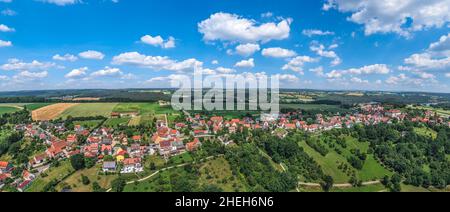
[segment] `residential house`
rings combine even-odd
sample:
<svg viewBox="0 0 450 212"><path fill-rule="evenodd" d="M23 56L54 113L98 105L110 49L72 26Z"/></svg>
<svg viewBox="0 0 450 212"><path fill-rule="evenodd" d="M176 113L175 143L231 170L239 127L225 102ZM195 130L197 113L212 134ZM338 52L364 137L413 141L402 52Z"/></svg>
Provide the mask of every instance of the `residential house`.
<svg viewBox="0 0 450 212"><path fill-rule="evenodd" d="M116 162L112 161L105 161L103 164L102 168L103 172L115 172L116 170Z"/></svg>
<svg viewBox="0 0 450 212"><path fill-rule="evenodd" d="M12 171L13 166L12 165L12 164L6 161L0 161L0 174L3 173L10 173L8 172Z"/></svg>

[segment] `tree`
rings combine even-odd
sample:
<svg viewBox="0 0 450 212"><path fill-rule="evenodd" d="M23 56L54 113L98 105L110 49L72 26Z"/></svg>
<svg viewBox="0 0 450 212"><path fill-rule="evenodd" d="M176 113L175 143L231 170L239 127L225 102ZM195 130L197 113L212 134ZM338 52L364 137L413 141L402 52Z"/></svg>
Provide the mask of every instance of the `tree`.
<svg viewBox="0 0 450 212"><path fill-rule="evenodd" d="M115 192L123 192L124 189L126 185L126 183L125 179L124 179L120 177L111 182L112 186L112 191Z"/></svg>
<svg viewBox="0 0 450 212"><path fill-rule="evenodd" d="M95 182L92 184L92 188L94 192L105 192L105 189L102 188L98 183L99 182Z"/></svg>
<svg viewBox="0 0 450 212"><path fill-rule="evenodd" d="M90 183L90 181L88 177L83 175L81 175L81 178L83 185L89 185Z"/></svg>
<svg viewBox="0 0 450 212"><path fill-rule="evenodd" d="M332 177L327 175L327 176L324 177L323 182L321 185L323 190L326 192L330 191L333 186L334 183L334 179Z"/></svg>
<svg viewBox="0 0 450 212"><path fill-rule="evenodd" d="M76 170L80 170L85 168L85 160L84 155L79 154L72 156L70 159L72 167Z"/></svg>

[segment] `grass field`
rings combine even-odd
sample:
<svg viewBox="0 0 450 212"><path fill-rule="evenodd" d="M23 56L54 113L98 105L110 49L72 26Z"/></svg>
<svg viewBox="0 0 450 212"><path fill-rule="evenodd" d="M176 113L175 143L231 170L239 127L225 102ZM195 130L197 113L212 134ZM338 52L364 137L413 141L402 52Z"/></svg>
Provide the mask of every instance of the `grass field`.
<svg viewBox="0 0 450 212"><path fill-rule="evenodd" d="M78 104L63 111L58 117L65 119L69 116L76 117L82 117L99 116L110 117L112 110L119 104L115 103L81 103L83 104Z"/></svg>
<svg viewBox="0 0 450 212"><path fill-rule="evenodd" d="M369 148L369 144L360 142L355 139L351 137L346 137L347 148L345 149L341 148L343 153L339 154L334 150L329 148L329 153L324 157L317 152L312 148L308 146L305 142L300 142L300 146L302 146L307 154L311 156L321 167L325 174L332 176L336 183L347 183L350 178L348 174L339 169L340 163L347 164L348 167L352 167L351 166L346 159L351 156L351 149L358 149L365 153ZM375 159L373 155L369 154L366 160L362 169L358 170L354 169L358 178L363 181L367 181L378 180L386 176L392 176L393 173L386 169L379 163Z"/></svg>
<svg viewBox="0 0 450 212"><path fill-rule="evenodd" d="M99 172L101 168L101 165L98 165L94 167L89 169L85 169L77 172L73 174L60 183L58 184L57 189L58 191L63 189L66 186L70 186L72 191L75 192L89 192L93 191L92 189L92 185L95 181L96 182L103 188L108 188L111 186L111 182L118 177L116 176L118 175L100 175ZM89 178L91 184L85 185L81 182L81 176L83 175Z"/></svg>
<svg viewBox="0 0 450 212"><path fill-rule="evenodd" d="M158 103L119 103L118 105L114 107L113 111L116 112L139 112L141 115L150 113L151 114L164 114L173 113L174 111L170 106L166 107L160 107Z"/></svg>
<svg viewBox="0 0 450 212"><path fill-rule="evenodd" d="M303 147L304 151L316 161L321 167L324 173L333 177L334 181L337 183L347 183L350 179L343 171L339 170L338 165L341 163L347 163L346 159L342 156L333 151L329 151L331 152L325 157L324 157L317 152L312 148L305 143L307 142L300 142L299 146Z"/></svg>
<svg viewBox="0 0 450 212"><path fill-rule="evenodd" d="M69 160L65 160L60 162L60 166L51 168L48 170L44 172L47 176L44 177L40 176L35 179L32 183L30 187L25 191L29 192L41 192L47 184L53 180L58 180L58 181L62 180L68 176L73 173L73 169L71 165Z"/></svg>
<svg viewBox="0 0 450 212"><path fill-rule="evenodd" d="M437 137L437 132L432 129L431 129L427 127L415 127L413 131L419 135L430 138L432 138L434 141Z"/></svg>
<svg viewBox="0 0 450 212"><path fill-rule="evenodd" d="M28 109L27 110L31 111L39 109L53 104L54 103L30 103L32 104L27 104L24 106Z"/></svg>
<svg viewBox="0 0 450 212"><path fill-rule="evenodd" d="M128 125L129 126L138 126L141 122L141 116L137 116L133 117L129 120Z"/></svg>
<svg viewBox="0 0 450 212"><path fill-rule="evenodd" d="M94 128L98 126L103 120L90 120L88 121L75 121L74 124L76 125L80 125L86 128Z"/></svg>
<svg viewBox="0 0 450 212"><path fill-rule="evenodd" d="M228 192L246 192L245 186L240 180L232 175L231 168L227 160L225 160L222 156L213 160L207 162L203 164L200 168L199 184L202 186L211 185L215 185L222 189L223 191Z"/></svg>
<svg viewBox="0 0 450 212"><path fill-rule="evenodd" d="M448 110L443 109L441 108L425 107L426 106L415 107L409 106L410 108L422 110L429 110L434 112L443 117L450 117L450 111Z"/></svg>
<svg viewBox="0 0 450 212"><path fill-rule="evenodd" d="M282 109L292 109L310 111L323 111L335 113L338 112L347 112L347 110L342 108L341 109L339 105L335 105L317 104L281 104L280 107Z"/></svg>
<svg viewBox="0 0 450 212"><path fill-rule="evenodd" d="M5 106L0 106L0 115L7 114L7 113L11 113L21 110L17 107Z"/></svg>
<svg viewBox="0 0 450 212"><path fill-rule="evenodd" d="M104 124L103 125L103 126L110 127L115 127L123 125L127 125L130 120L130 118L111 118L107 120L106 120Z"/></svg>
<svg viewBox="0 0 450 212"><path fill-rule="evenodd" d="M58 103L60 104L55 104L43 107L32 111L32 116L33 120L38 121L44 121L56 119L58 117L64 112L69 109L74 108L72 107L78 106L78 104L66 103Z"/></svg>

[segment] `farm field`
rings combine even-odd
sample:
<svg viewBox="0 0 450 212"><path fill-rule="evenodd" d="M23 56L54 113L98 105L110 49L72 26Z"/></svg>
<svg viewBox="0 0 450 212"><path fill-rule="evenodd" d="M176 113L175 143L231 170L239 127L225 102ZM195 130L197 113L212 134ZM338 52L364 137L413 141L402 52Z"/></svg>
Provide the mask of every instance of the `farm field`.
<svg viewBox="0 0 450 212"><path fill-rule="evenodd" d="M52 120L58 118L62 113L71 108L79 105L80 104L72 103L57 103L59 104L55 104L40 108L32 111L32 116L33 120L38 121L43 121Z"/></svg>
<svg viewBox="0 0 450 212"><path fill-rule="evenodd" d="M280 108L283 109L299 109L307 111L324 111L333 113L338 112L347 112L347 110L342 108L341 109L339 105L335 105L317 104L280 104Z"/></svg>
<svg viewBox="0 0 450 212"><path fill-rule="evenodd" d="M54 180L59 181L63 180L74 172L74 170L71 165L69 160L63 160L65 161L61 161L59 166L57 167L53 167L48 170L44 172L47 176L42 176L42 175L36 178L32 183L28 189L25 190L28 192L42 192L47 184Z"/></svg>
<svg viewBox="0 0 450 212"><path fill-rule="evenodd" d="M99 116L110 117L111 113L116 105L118 104L116 103L81 103L83 104L78 104L63 111L57 118L61 118L65 119L69 116L76 117L82 117Z"/></svg>
<svg viewBox="0 0 450 212"><path fill-rule="evenodd" d="M26 104L23 106L27 108L27 110L32 111L48 106L54 104L52 103L29 103L31 104Z"/></svg>
<svg viewBox="0 0 450 212"><path fill-rule="evenodd" d="M411 108L422 110L429 110L434 112L441 116L446 117L450 117L450 111L448 110L443 109L441 108L437 108L422 106L415 107L413 106L408 106Z"/></svg>
<svg viewBox="0 0 450 212"><path fill-rule="evenodd" d="M130 120L130 118L111 118L107 119L103 125L103 126L110 127L115 127L123 125L127 125Z"/></svg>
<svg viewBox="0 0 450 212"><path fill-rule="evenodd" d="M141 121L141 116L135 116L137 117L132 117L129 122L128 125L129 126L136 126L140 125Z"/></svg>
<svg viewBox="0 0 450 212"><path fill-rule="evenodd" d="M7 113L11 113L21 110L17 107L7 106L0 105L0 115L7 114Z"/></svg>
<svg viewBox="0 0 450 212"><path fill-rule="evenodd" d="M119 103L115 108L114 106L113 112L139 112L141 115L150 113L151 114L169 114L174 112L174 111L170 106L166 107L162 107L157 103Z"/></svg>
<svg viewBox="0 0 450 212"><path fill-rule="evenodd" d="M87 121L76 121L75 120L74 125L79 125L84 127L85 128L94 128L98 126L103 120L91 120Z"/></svg>

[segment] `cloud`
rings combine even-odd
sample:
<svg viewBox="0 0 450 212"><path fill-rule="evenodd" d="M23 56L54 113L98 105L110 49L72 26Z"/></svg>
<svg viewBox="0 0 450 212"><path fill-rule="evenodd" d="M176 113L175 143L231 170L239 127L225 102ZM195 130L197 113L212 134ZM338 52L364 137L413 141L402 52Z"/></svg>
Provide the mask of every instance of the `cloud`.
<svg viewBox="0 0 450 212"><path fill-rule="evenodd" d="M450 78L450 73L446 73L445 76L448 78Z"/></svg>
<svg viewBox="0 0 450 212"><path fill-rule="evenodd" d="M410 37L412 32L432 28L434 27L439 28L445 26L450 20L450 0L401 0L391 1L385 0L381 1L377 0L327 0L327 2L322 9L329 10L333 8L344 13L352 13L348 20L358 24L364 25L366 35L370 35L378 33L396 33L405 37Z"/></svg>
<svg viewBox="0 0 450 212"><path fill-rule="evenodd" d="M213 60L211 63L211 64L216 65L220 64L219 63L219 61L217 60Z"/></svg>
<svg viewBox="0 0 450 212"><path fill-rule="evenodd" d="M36 72L23 71L13 77L16 79L21 80L33 80L45 78L48 76L48 71Z"/></svg>
<svg viewBox="0 0 450 212"><path fill-rule="evenodd" d="M62 56L58 54L55 55L51 58L54 60L63 61L67 61L74 62L78 60L79 59L75 56L70 54L66 54Z"/></svg>
<svg viewBox="0 0 450 212"><path fill-rule="evenodd" d="M235 66L235 67L244 68L251 68L255 67L254 59L252 58L247 60L243 60L241 61L236 63Z"/></svg>
<svg viewBox="0 0 450 212"><path fill-rule="evenodd" d="M120 69L116 68L105 67L104 69L94 72L89 75L92 77L109 77L122 76L123 74L123 73Z"/></svg>
<svg viewBox="0 0 450 212"><path fill-rule="evenodd" d="M202 34L205 41L221 41L228 42L251 43L261 42L265 43L274 40L283 40L289 37L290 33L290 25L292 21L291 19L284 19L277 23L271 22L258 25L256 21L244 18L238 15L220 12L213 14L207 19L198 24L198 31Z"/></svg>
<svg viewBox="0 0 450 212"><path fill-rule="evenodd" d="M3 24L0 24L0 32L13 32L16 30L13 28L11 28Z"/></svg>
<svg viewBox="0 0 450 212"><path fill-rule="evenodd" d="M137 52L127 52L114 57L112 63L116 65L132 65L144 68L155 70L164 70L180 72L190 71L194 71L195 68L202 68L203 63L195 59L188 59L180 62L173 60L168 57L158 56L149 56L141 54Z"/></svg>
<svg viewBox="0 0 450 212"><path fill-rule="evenodd" d="M290 70L296 72L300 73L298 74L303 74L303 67L305 63L313 63L318 61L318 59L309 57L310 56L299 56L290 60L287 64L282 67L282 70Z"/></svg>
<svg viewBox="0 0 450 212"><path fill-rule="evenodd" d="M87 67L83 67L78 69L73 69L73 70L64 76L67 78L80 78L86 76L86 72L88 69Z"/></svg>
<svg viewBox="0 0 450 212"><path fill-rule="evenodd" d="M219 67L215 70L219 73L224 74L228 74L235 73L236 71L236 70L228 68L220 67Z"/></svg>
<svg viewBox="0 0 450 212"><path fill-rule="evenodd" d="M242 56L247 57L251 56L252 55L256 52L260 50L261 49L259 45L257 44L247 43L249 44L242 44L237 46L236 49L236 53Z"/></svg>
<svg viewBox="0 0 450 212"><path fill-rule="evenodd" d="M102 52L91 50L90 50L83 52L79 53L79 55L81 58L88 59L99 60L103 60L105 56Z"/></svg>
<svg viewBox="0 0 450 212"><path fill-rule="evenodd" d="M0 40L0 48L3 47L9 47L13 46L12 42L10 41L6 41Z"/></svg>
<svg viewBox="0 0 450 212"><path fill-rule="evenodd" d="M175 48L175 38L171 37L170 36L168 40L165 40L160 36L159 35L154 37L150 35L146 35L142 37L141 38L141 42L143 42L143 43L157 47L162 47L160 48L166 49Z"/></svg>
<svg viewBox="0 0 450 212"><path fill-rule="evenodd" d="M314 41L310 47L310 50L314 52L318 55L322 57L330 58L332 59L331 66L336 66L342 63L342 61L340 57L333 51L329 50L325 50L325 46L319 43L315 42Z"/></svg>
<svg viewBox="0 0 450 212"><path fill-rule="evenodd" d="M430 44L428 48L424 52L420 53L414 54L404 60L405 64L412 66L416 68L427 70L440 70L445 69L450 67L450 33L443 36L436 42ZM410 66L406 68L412 69Z"/></svg>
<svg viewBox="0 0 450 212"><path fill-rule="evenodd" d="M62 6L71 5L83 2L80 0L39 0L45 3L56 4L54 5Z"/></svg>
<svg viewBox="0 0 450 212"><path fill-rule="evenodd" d="M325 76L324 74L324 70L322 66L318 66L320 67L310 69L309 71L314 73L318 76L320 77L324 77Z"/></svg>
<svg viewBox="0 0 450 212"><path fill-rule="evenodd" d="M302 34L309 37L318 36L332 35L336 34L334 32L318 30L316 29L306 29L308 30L304 30L303 29Z"/></svg>
<svg viewBox="0 0 450 212"><path fill-rule="evenodd" d="M387 65L383 64L373 64L375 65L370 65L359 68L351 68L353 69L344 70L343 73L354 75L360 75L379 74L389 74L390 72L390 70Z"/></svg>
<svg viewBox="0 0 450 212"><path fill-rule="evenodd" d="M16 14L18 13L13 10L9 9L5 9L1 11L1 14L5 16L13 16L18 15Z"/></svg>
<svg viewBox="0 0 450 212"><path fill-rule="evenodd" d="M356 77L353 77L349 80L353 83L366 84L370 83L369 82L368 80L364 80L360 78Z"/></svg>
<svg viewBox="0 0 450 212"><path fill-rule="evenodd" d="M56 64L54 63L44 62L40 62L36 60L33 60L33 61L29 63L21 61L22 60L17 59L13 58L15 59L10 59L9 58L8 63L1 65L0 68L2 70L8 71L25 70L42 70L51 68L56 66Z"/></svg>
<svg viewBox="0 0 450 212"><path fill-rule="evenodd" d="M292 57L298 55L294 51L277 47L275 48L269 48L263 49L262 54L262 55L266 57L283 58Z"/></svg>
<svg viewBox="0 0 450 212"><path fill-rule="evenodd" d="M344 74L340 71L334 70L330 72L325 74L326 77L330 79L334 79L341 78L343 75Z"/></svg>

